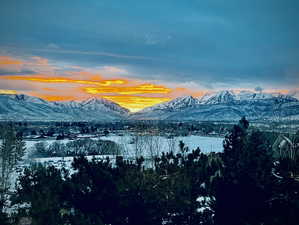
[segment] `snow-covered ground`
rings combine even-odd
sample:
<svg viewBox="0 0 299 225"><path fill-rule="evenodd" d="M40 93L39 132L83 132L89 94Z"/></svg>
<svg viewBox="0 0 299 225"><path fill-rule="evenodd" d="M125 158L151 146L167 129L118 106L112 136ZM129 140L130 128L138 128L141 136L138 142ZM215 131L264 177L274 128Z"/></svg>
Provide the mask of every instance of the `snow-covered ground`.
<svg viewBox="0 0 299 225"><path fill-rule="evenodd" d="M162 136L142 136L126 135L124 136L110 135L105 137L101 137L102 140L110 140L120 145L122 150L120 154L124 156L125 159L134 160L135 157L143 155L146 159L145 166L151 165L150 160L151 156L155 156L165 152L173 151L175 153L179 151L179 141L183 141L190 151L199 147L203 153L208 153L212 151L219 152L223 150L223 138L211 137L197 136L175 137L170 139ZM53 165L57 168L65 168L70 169L74 157L58 157L36 158L31 158L31 153L34 149L34 145L39 142L46 142L47 146L55 142L59 142L65 144L72 140L45 140L39 139L41 140L26 140L26 153L22 161L18 165L11 179L12 189L14 189L14 185L18 177L25 167L29 166L32 163L40 163L46 165L46 166ZM93 158L102 159L110 158L113 164L115 161L115 156L111 155L98 155L94 156L87 156L89 161ZM91 138L95 140L99 138Z"/></svg>
<svg viewBox="0 0 299 225"><path fill-rule="evenodd" d="M203 153L216 152L221 152L223 149L223 138L216 137L198 136L193 135L189 136L178 137L168 138L160 136L140 136L128 135L122 136L114 135L110 135L99 138L105 140L109 140L119 144L123 151L122 155L135 156L136 149L141 150L143 154L147 155L151 150L159 153L172 151L177 152L179 151L179 142L183 141L185 145L190 151L199 147ZM67 139L58 141L54 140L26 140L27 157L32 150L35 144L39 142L45 142L48 146L54 142L65 143L72 141ZM91 139L97 139L96 137Z"/></svg>
<svg viewBox="0 0 299 225"><path fill-rule="evenodd" d="M223 150L223 138L214 137L196 136L193 135L189 136L168 138L160 136L141 136L127 135L123 136L113 135L102 137L100 139L105 140L109 140L114 142L118 144L121 148L120 156L122 155L127 159L133 159L137 156L143 156L147 159L153 156L159 155L163 152L167 152L172 151L176 154L179 150L179 142L182 141L185 143L185 147L188 147L190 151L199 147L203 153L208 153L213 151L215 152L219 152ZM32 159L30 155L34 148L34 145L39 142L45 142L48 146L54 142L64 143L65 144L71 140L64 139L66 140L55 141L57 140L26 140L26 153L23 161L19 164L19 168L23 168L27 166L31 163L41 163L45 165L54 165L59 168L65 167L69 169L73 160L73 157L59 157L37 158ZM109 155L99 155L94 157L104 159ZM86 158L90 159L95 156L89 156ZM115 157L111 155L110 158L114 159ZM91 138L93 139L97 139L99 138Z"/></svg>
<svg viewBox="0 0 299 225"><path fill-rule="evenodd" d="M163 152L168 152L172 151L176 154L179 150L179 142L182 141L185 143L185 147L188 147L190 151L199 147L203 153L208 153L213 151L215 152L219 152L223 150L223 138L214 137L196 136L193 135L189 136L168 138L160 136L137 136L128 134L124 136L112 135L99 138L105 140L109 140L114 142L118 144L121 148L120 154L128 159L132 159L138 156L143 156L147 158L161 154ZM26 153L23 162L20 163L20 167L23 167L33 162L41 163L47 165L53 164L59 168L64 167L69 168L74 157L60 157L38 158L31 159L30 156L35 144L42 141L49 145L55 142L63 143L65 144L72 140L62 140L58 141L57 140L46 140L26 140ZM98 158L106 158L107 156L95 156ZM94 156L89 156L87 157L91 158ZM112 155L110 158L114 158ZM99 139L97 138L91 138L94 139Z"/></svg>
<svg viewBox="0 0 299 225"><path fill-rule="evenodd" d="M223 138L214 137L198 136L193 136L195 135L180 137L168 138L160 136L137 136L139 137L129 135L123 136L111 135L106 137L101 137L101 139L106 140L110 140L115 142L120 145L125 152L130 156L134 156L136 149L142 149L142 153L146 156L150 154L152 148L155 152L159 152L159 153L172 151L177 153L179 150L179 142L183 141L186 147L188 147L190 151L196 149L198 146L202 152L207 153L212 152L221 152L223 149Z"/></svg>

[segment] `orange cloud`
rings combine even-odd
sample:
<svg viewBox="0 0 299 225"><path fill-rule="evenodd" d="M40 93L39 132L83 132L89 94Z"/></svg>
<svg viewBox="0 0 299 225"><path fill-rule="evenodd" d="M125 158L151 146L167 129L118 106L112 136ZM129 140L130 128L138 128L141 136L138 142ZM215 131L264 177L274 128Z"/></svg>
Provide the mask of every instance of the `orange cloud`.
<svg viewBox="0 0 299 225"><path fill-rule="evenodd" d="M20 60L18 60L8 56L0 56L0 69L6 70L9 71L19 71L23 65L24 63Z"/></svg>
<svg viewBox="0 0 299 225"><path fill-rule="evenodd" d="M31 57L31 60L32 58L34 62L33 63L33 64L40 65L48 65L48 59L46 59L41 57L35 56Z"/></svg>
<svg viewBox="0 0 299 225"><path fill-rule="evenodd" d="M167 97L151 97L145 96L123 95L109 95L99 96L93 95L93 97L97 97L106 99L117 103L123 107L128 108L131 112L135 112L140 110L146 107L148 107L167 101L171 100L171 98ZM69 95L65 95L45 94L37 92L31 92L26 94L29 94L49 101L62 101L79 100L83 100L89 97L89 95L82 95L78 92L73 94L73 91L68 92ZM55 90L56 94L59 90Z"/></svg>
<svg viewBox="0 0 299 225"><path fill-rule="evenodd" d="M74 74L73 78L65 77L57 77L42 75L36 75L10 76L8 75L0 77L1 80L24 81L40 83L44 85L48 85L50 86L39 86L39 91L31 92L29 94L51 101L81 100L90 96L95 96L102 97L115 102L133 112L138 111L146 107L149 107L159 103L171 100L173 97L174 92L180 94L192 93L188 89L182 88L172 89L162 85L158 85L150 83L139 83L141 81L121 79L104 79L102 76L82 71L80 72L70 72L67 74ZM56 86L51 86L49 84L58 84L68 85L59 88ZM86 79L75 79L74 77L81 77L83 76L88 78ZM85 85L82 87L74 86L74 84L80 84Z"/></svg>
<svg viewBox="0 0 299 225"><path fill-rule="evenodd" d="M0 89L0 94L17 94L17 91L13 90Z"/></svg>
<svg viewBox="0 0 299 225"><path fill-rule="evenodd" d="M28 76L30 75L24 76L11 76L7 75L5 76L1 76L0 79L15 80L20 80L37 82L44 83L69 83L86 84L91 85L108 86L112 84L124 84L128 81L124 80L117 80L119 79L111 80L103 80L99 81L85 80L78 80L69 78L61 77L56 77L36 76Z"/></svg>
<svg viewBox="0 0 299 225"><path fill-rule="evenodd" d="M81 67L73 66L67 66L72 69L70 71L63 67L57 67L49 64L48 60L44 58L36 56L30 57L23 60L19 60L8 56L0 56L0 68L4 68L10 71L17 71L19 72L28 70L34 72L34 75L29 74L19 75L8 75L0 76L0 81L4 82L9 82L13 88L18 84L22 83L22 92L31 95L50 101L59 101L82 100L92 96L102 97L115 102L132 111L137 111L156 104L167 101L179 96L197 94L188 88L169 88L163 85L159 85L151 83L144 83L143 81L123 78L114 78L122 74L128 74L128 71L116 67L108 66L101 67L93 73L88 70ZM11 90L0 90L0 93L8 93L15 94L18 92ZM115 79L107 79L108 76ZM25 88L31 86L30 90ZM1 85L5 88L10 88L5 86ZM102 74L106 76L105 78Z"/></svg>
<svg viewBox="0 0 299 225"><path fill-rule="evenodd" d="M124 96L118 95L120 96L100 96L106 99L110 100L117 103L123 107L127 108L128 109L132 112L135 112L147 107L153 106L153 105L157 104L171 100L171 98L165 97L154 97L134 96Z"/></svg>
<svg viewBox="0 0 299 225"><path fill-rule="evenodd" d="M73 96L69 96L55 95L50 95L44 94L33 92L31 92L30 95L32 95L36 97L44 99L48 101L66 101L77 100L77 97Z"/></svg>
<svg viewBox="0 0 299 225"><path fill-rule="evenodd" d="M264 90L263 92L270 93L276 93L285 94L289 94L290 90L282 89L266 89L268 90Z"/></svg>
<svg viewBox="0 0 299 225"><path fill-rule="evenodd" d="M207 91L195 90L185 88L177 87L172 90L172 97L186 96L190 95L194 97L200 97L207 93Z"/></svg>
<svg viewBox="0 0 299 225"><path fill-rule="evenodd" d="M19 65L23 64L23 62L19 60L13 59L12 57L6 56L0 56L0 65Z"/></svg>
<svg viewBox="0 0 299 225"><path fill-rule="evenodd" d="M56 91L58 90L54 88L49 88L45 87L47 88L42 88L42 90L51 92Z"/></svg>
<svg viewBox="0 0 299 225"><path fill-rule="evenodd" d="M87 93L92 94L105 94L110 93L126 95L141 94L155 94L153 93L162 94L166 94L171 92L171 89L165 87L152 84L140 84L142 85L132 86L128 86L108 87L88 87L81 89Z"/></svg>
<svg viewBox="0 0 299 225"><path fill-rule="evenodd" d="M48 63L48 59L36 56L30 57L23 60L14 58L9 56L0 56L0 69L6 70L12 72L31 71L35 73L39 73L54 74L55 70L59 68L53 66Z"/></svg>

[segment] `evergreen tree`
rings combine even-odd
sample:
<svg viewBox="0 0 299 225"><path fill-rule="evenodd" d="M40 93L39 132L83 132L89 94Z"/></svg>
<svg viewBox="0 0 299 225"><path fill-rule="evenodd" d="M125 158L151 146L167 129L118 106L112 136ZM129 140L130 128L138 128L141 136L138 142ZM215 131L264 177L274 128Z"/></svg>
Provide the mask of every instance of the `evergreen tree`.
<svg viewBox="0 0 299 225"><path fill-rule="evenodd" d="M262 221L262 213L266 205L266 201L269 197L269 191L267 191L271 183L271 172L272 166L271 149L268 143L265 143L265 139L261 133L256 131L250 134L246 133L249 126L248 121L244 118L242 118L239 123L233 127L231 134L226 137L224 143L224 147L223 160L224 164L223 175L217 184L216 199L216 224L222 225L227 224L233 225L246 224L258 224L258 221Z"/></svg>
<svg viewBox="0 0 299 225"><path fill-rule="evenodd" d="M14 129L12 126L9 125L4 127L0 128L0 201L6 202L5 201L5 195L10 185L10 178L18 162L20 161L24 154L25 150L25 144L22 140L21 137L18 138Z"/></svg>
<svg viewBox="0 0 299 225"><path fill-rule="evenodd" d="M65 220L64 216L70 211L63 197L69 193L64 193L64 176L62 172L53 166L48 167L44 167L41 165L35 165L30 168L26 168L23 175L19 179L19 184L17 188L17 192L13 199L14 204L21 204L25 202L30 204L28 211L28 216L32 218L32 225L44 225L63 224Z"/></svg>
<svg viewBox="0 0 299 225"><path fill-rule="evenodd" d="M84 224L93 225L102 224L117 224L118 218L120 218L116 214L120 212L117 188L113 178L111 165L109 161L96 162L95 160L88 162L86 158L82 157L74 158L73 167L78 173L73 174L70 180L71 186L67 192L71 198L67 199L74 208L74 215L71 221L78 221L78 218L84 219Z"/></svg>
<svg viewBox="0 0 299 225"><path fill-rule="evenodd" d="M0 224L3 225L8 225L9 223L7 215L3 212L4 204L5 206L4 201L0 201Z"/></svg>

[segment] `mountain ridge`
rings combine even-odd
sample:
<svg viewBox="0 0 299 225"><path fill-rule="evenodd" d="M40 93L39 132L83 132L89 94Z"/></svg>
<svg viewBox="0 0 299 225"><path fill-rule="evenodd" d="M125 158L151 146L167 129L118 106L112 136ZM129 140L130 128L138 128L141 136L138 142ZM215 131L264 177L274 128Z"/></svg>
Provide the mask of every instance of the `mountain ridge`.
<svg viewBox="0 0 299 225"><path fill-rule="evenodd" d="M5 94L0 94L0 119L5 120L51 120L55 121L60 120L69 120L92 121L90 120L106 121L121 120L127 117L129 110L121 106L114 102L104 99L92 98L81 101L67 101L61 102L53 101L49 101L36 97L20 94L9 95Z"/></svg>
<svg viewBox="0 0 299 225"><path fill-rule="evenodd" d="M246 116L248 119L261 120L275 120L278 118L292 117L293 118L299 117L299 100L289 95L249 92L242 91L238 93L231 91L224 90L219 92L207 94L198 99L191 97L195 99L192 104L187 105L189 106L183 107L185 103L181 101L181 98L174 99L168 102L147 108L144 109L132 115L130 119L176 120L195 120L212 121L229 120L238 121L242 116ZM176 105L172 103L176 101Z"/></svg>
<svg viewBox="0 0 299 225"><path fill-rule="evenodd" d="M198 98L190 96L182 96L160 104L145 108L140 111L131 114L129 110L112 101L106 99L93 97L80 101L70 101L56 102L49 101L36 97L20 94L9 95L5 94L0 94L0 120L69 120L92 121L110 121L131 119L132 120L201 120L205 121L226 120L239 120L241 116L245 116L249 119L260 120L274 120L277 118L299 118L299 100L289 95L277 94L273 94L258 92L243 91L236 93L232 91L225 90L220 92L210 93Z"/></svg>

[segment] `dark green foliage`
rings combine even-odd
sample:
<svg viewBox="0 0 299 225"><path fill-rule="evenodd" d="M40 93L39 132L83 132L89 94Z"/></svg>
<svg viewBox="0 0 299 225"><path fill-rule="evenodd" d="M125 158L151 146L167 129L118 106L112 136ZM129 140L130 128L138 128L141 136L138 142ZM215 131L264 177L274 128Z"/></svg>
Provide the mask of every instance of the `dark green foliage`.
<svg viewBox="0 0 299 225"><path fill-rule="evenodd" d="M265 225L278 225L282 224L293 225L297 225L299 220L299 182L293 179L289 178L283 178L277 181L273 184L273 188L271 197L267 200L267 209L264 211L265 215Z"/></svg>
<svg viewBox="0 0 299 225"><path fill-rule="evenodd" d="M94 161L89 162L83 157L76 158L73 163L73 168L79 171L71 176L70 183L68 194L70 194L69 202L74 208L74 217L82 216L90 222L84 224L98 224L103 222L105 224L116 224L118 218L113 214L119 211L118 200L119 199L116 184L111 173L112 169L107 161L107 163L102 162L98 163Z"/></svg>
<svg viewBox="0 0 299 225"><path fill-rule="evenodd" d="M213 159L203 154L198 149L187 155L163 154L161 158L156 158L155 166L156 170L143 168L142 164L144 160L140 158L134 163L118 159L116 167L112 167L109 161L88 161L83 157L75 158L73 168L77 172L67 177L64 172L51 167L46 168L41 166L34 167L25 170L24 174L20 179L20 183L14 203L31 203L27 215L33 218L33 224L63 224L67 223L74 224L126 224L134 225L143 224L147 225L156 224L161 224L166 221L170 224L196 224L201 220L212 221L211 213L202 214L196 211L200 204L196 200L199 195L208 196L211 191L209 177L215 174L219 168L210 166L216 165ZM202 182L206 184L206 188L201 187ZM211 156L216 159L218 155Z"/></svg>
<svg viewBox="0 0 299 225"><path fill-rule="evenodd" d="M279 167L283 162L276 162L272 157L272 149L267 137L261 132L253 130L249 131L249 122L243 117L239 124L234 126L231 132L224 140L224 153L217 153L203 154L198 148L190 152L182 141L179 145L180 151L177 155L172 152L162 154L158 157L154 157L153 168L145 168L143 157L137 158L134 162L125 160L118 156L112 167L112 162L108 159L100 161L93 160L89 161L82 156L74 159L72 166L73 172L70 176L66 171L53 168L39 166L26 169L20 180L14 203L29 203L28 208L19 210L19 216L26 215L32 218L34 225L55 224L116 225L196 225L200 224L213 225L298 225L299 218L299 184L298 179L281 172L286 169ZM1 214L0 220L7 217Z"/></svg>
<svg viewBox="0 0 299 225"><path fill-rule="evenodd" d="M216 204L216 224L229 224L233 225L244 224L258 224L258 221L262 221L263 211L266 206L266 202L270 195L269 190L271 186L272 173L271 175L272 166L271 151L270 145L266 143L262 133L257 131L247 134L248 122L243 118L238 125L234 126L230 135L225 138L224 145L224 152L223 159L224 165L223 176L219 180L217 185Z"/></svg>
<svg viewBox="0 0 299 225"><path fill-rule="evenodd" d="M46 168L40 165L25 169L24 174L19 180L20 184L17 190L17 194L14 198L14 203L31 203L28 212L28 216L32 217L32 224L37 225L44 224L42 225L62 224L63 218L63 212L67 209L67 205L63 199L64 191L64 186L65 184L63 179L64 175L64 172L59 170L52 166Z"/></svg>
<svg viewBox="0 0 299 225"><path fill-rule="evenodd" d="M5 203L2 199L0 202L0 224L3 225L8 225L9 223L9 221L7 216L4 212L3 214L4 203Z"/></svg>

